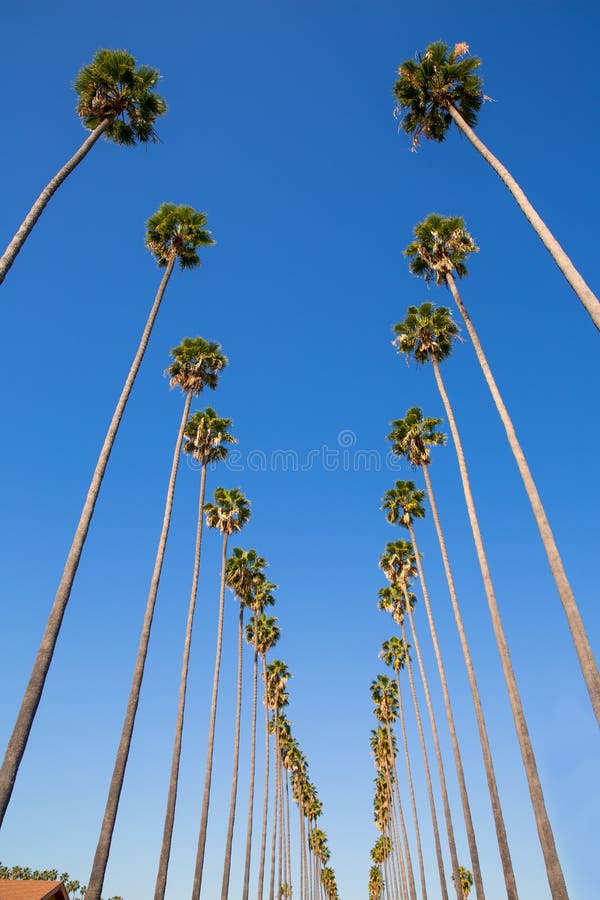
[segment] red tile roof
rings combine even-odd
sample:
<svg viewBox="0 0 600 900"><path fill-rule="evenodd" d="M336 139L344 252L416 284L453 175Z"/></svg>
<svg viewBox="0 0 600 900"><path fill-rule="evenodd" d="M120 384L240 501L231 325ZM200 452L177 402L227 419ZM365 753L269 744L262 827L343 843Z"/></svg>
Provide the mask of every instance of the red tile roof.
<svg viewBox="0 0 600 900"><path fill-rule="evenodd" d="M54 881L54 882L35 880L0 880L0 900L46 900L50 898L54 898L54 900L68 900L68 895L64 887L63 881Z"/></svg>

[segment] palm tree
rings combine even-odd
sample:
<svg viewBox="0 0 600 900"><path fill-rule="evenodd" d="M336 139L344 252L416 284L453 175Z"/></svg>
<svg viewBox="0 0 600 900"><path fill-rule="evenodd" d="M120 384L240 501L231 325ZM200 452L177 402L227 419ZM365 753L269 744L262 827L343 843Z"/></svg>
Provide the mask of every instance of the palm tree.
<svg viewBox="0 0 600 900"><path fill-rule="evenodd" d="M223 536L219 606L214 669L204 786L198 844L196 858L192 896L192 900L199 900L202 882L211 785L215 730L222 645L227 558L227 546L229 536L240 531L249 522L250 514L250 504L239 488L228 489L220 487L214 491L214 503L205 504L207 526L219 530Z"/></svg>
<svg viewBox="0 0 600 900"><path fill-rule="evenodd" d="M379 865L376 864L371 867L369 873L369 882L368 886L369 894L369 900L381 900L385 887L381 870Z"/></svg>
<svg viewBox="0 0 600 900"><path fill-rule="evenodd" d="M503 425L526 490L565 613L596 717L600 725L600 676L585 629L539 494L513 425L482 348L477 334L457 288L453 273L461 278L468 274L466 264L469 254L478 250L460 217L445 217L432 213L415 227L415 239L404 253L410 260L409 267L412 273L438 285L443 284L448 286L462 315L484 375Z"/></svg>
<svg viewBox="0 0 600 900"><path fill-rule="evenodd" d="M160 79L160 71L144 66L136 67L135 58L125 51L101 49L96 52L91 63L80 70L73 86L79 98L76 111L85 127L91 132L81 146L44 188L14 236L0 260L0 284L2 283L27 238L53 195L68 176L84 158L102 135L117 144L130 145L157 141L154 121L168 109L165 100L153 90Z"/></svg>
<svg viewBox="0 0 600 900"><path fill-rule="evenodd" d="M454 416L439 368L439 363L449 356L458 330L449 310L444 307L436 308L432 303L423 303L420 308L409 306L406 320L395 326L398 351L414 358L419 363L431 362L452 434L458 459L464 495L493 626L526 775L553 900L567 900L567 891L555 844L553 832L547 813L533 749L500 615L477 517L462 445Z"/></svg>
<svg viewBox="0 0 600 900"><path fill-rule="evenodd" d="M473 874L469 870L462 866L459 867L460 884L464 900L468 897L474 882Z"/></svg>
<svg viewBox="0 0 600 900"><path fill-rule="evenodd" d="M390 582L390 586L379 591L379 608L390 613L401 629L403 644L407 646L404 620L407 607L416 603L416 597L408 589L408 580L416 571L404 552L405 542L395 542L401 545L402 552L397 553L395 544L389 542L379 563ZM432 824L442 899L448 899L438 822L433 792L431 774L421 717L414 681L410 656L406 656L406 664L423 760Z"/></svg>
<svg viewBox="0 0 600 900"><path fill-rule="evenodd" d="M167 370L171 387L179 386L186 397L177 438L168 487L162 526L158 544L128 702L107 799L102 825L89 880L87 894L88 900L100 900L101 894L131 742L146 660L154 611L166 548L181 448L192 398L199 395L205 387L217 388L219 374L227 364L227 358L222 354L220 345L200 338L192 339L186 338L179 346L171 350L173 361Z"/></svg>
<svg viewBox="0 0 600 900"><path fill-rule="evenodd" d="M266 666L266 654L279 640L280 632L276 618L266 616L261 609L260 613L253 613L246 628L246 640L253 648L253 689L251 739L250 774L245 864L244 871L243 900L248 900L251 858L253 823L256 739L256 727L258 680L258 657L262 657L264 669ZM264 838L266 842L266 819L268 804L268 770L267 768L265 782ZM267 752L265 762L268 766L268 726L267 728ZM268 722L268 706L267 711Z"/></svg>
<svg viewBox="0 0 600 900"><path fill-rule="evenodd" d="M206 217L188 207L176 207L171 204L164 204L147 223L146 243L165 272L162 279L136 353L101 449L54 601L0 771L0 827L6 811L36 712L39 704L82 552L106 469L119 426L148 342L169 279L178 258L182 270L201 265L196 248L214 243L208 231L204 229Z"/></svg>
<svg viewBox="0 0 600 900"><path fill-rule="evenodd" d="M402 124L406 133L413 134L413 149L417 146L421 135L441 143L453 121L494 170L507 187L546 248L575 292L596 326L600 330L600 303L561 246L542 220L514 178L478 137L473 129L477 122L477 115L485 98L482 92L482 80L475 73L481 62L478 58L468 56L468 44L458 42L451 51L443 42L438 41L429 45L423 54L417 54L416 59L406 60L398 69L399 77L394 86L399 111L406 110Z"/></svg>
<svg viewBox="0 0 600 900"><path fill-rule="evenodd" d="M465 631L442 529L429 473L431 446L444 446L447 436L436 430L442 419L428 417L424 418L420 409L414 406L407 411L405 418L392 422L392 431L388 437L392 444L392 453L406 458L412 467L422 467L441 553L455 619L465 662L474 705L500 855L502 863L508 900L518 900L518 894L505 827L486 726L471 655Z"/></svg>
<svg viewBox="0 0 600 900"><path fill-rule="evenodd" d="M233 422L229 419L219 417L210 406L203 410L198 411L189 418L184 431L185 442L183 449L201 465L201 471L193 575L187 617L183 651L177 715L167 803L159 865L155 887L154 900L163 900L165 893L174 821L186 700L187 682L192 635L200 569L207 465L226 459L228 452L227 444L236 443L236 439L227 432Z"/></svg>
<svg viewBox="0 0 600 900"><path fill-rule="evenodd" d="M264 690L265 724L265 772L261 842L257 897L262 900L263 894L264 876L266 849L269 784L270 752L269 735L269 712L270 708L268 696L269 683L266 660L266 654L277 642L279 638L279 628L271 633L272 642L266 634L263 645L266 650L262 653ZM260 626L258 624L255 629L259 630Z"/></svg>
<svg viewBox="0 0 600 900"><path fill-rule="evenodd" d="M285 687L291 675L286 665L280 660L275 660L266 667L266 680L265 684L267 701L270 708L273 712L272 728L274 737L274 755L273 826L271 847L270 900L274 900L277 826L282 828L283 824L279 812L280 807L281 773L281 756L279 740L280 733L279 724L282 708L288 704L288 697Z"/></svg>
<svg viewBox="0 0 600 900"><path fill-rule="evenodd" d="M383 724L383 733L375 732L376 740L375 746L376 751L376 758L383 764L384 774L389 778L389 791L393 798L393 788L396 784L396 796L403 841L407 875L407 892L412 900L416 900L416 894L413 869L404 816L398 785L398 779L396 763L396 743L391 729L392 723L396 721L399 713L398 700L398 692L396 683L383 675L379 675L371 684L370 689L371 697L375 705L373 712L378 721ZM392 801L392 819L395 819L395 807ZM401 860L400 844L398 840L398 855Z"/></svg>
<svg viewBox="0 0 600 900"><path fill-rule="evenodd" d="M266 599L265 593L260 588L266 580L263 570L267 564L265 560L257 555L255 550L244 551L236 547L226 566L226 584L233 590L239 601L238 646L237 685L232 784L222 883L221 900L227 900L229 887L238 780L242 693L243 635L244 631L243 616L245 608L254 605L253 600L259 591ZM274 601L269 593L270 602Z"/></svg>
<svg viewBox="0 0 600 900"><path fill-rule="evenodd" d="M380 564L386 575L404 593L405 611L409 617L415 650L431 726L445 817L453 872L458 876L458 862L453 825L449 802L443 761L436 720L431 699L428 681L423 662L412 610L414 603L409 602L409 577L416 575L418 571L415 566L416 554L412 543L404 541L397 541L386 546L386 552L382 555Z"/></svg>
<svg viewBox="0 0 600 900"><path fill-rule="evenodd" d="M394 488L386 492L383 498L382 508L387 514L388 523L400 525L408 529L413 547L417 569L422 589L444 700L460 792L476 888L476 895L483 900L485 896L479 861L477 845L462 761L446 677L428 592L413 524L415 518L425 518L425 510L423 506L424 492L416 489L413 481L396 481Z"/></svg>
<svg viewBox="0 0 600 900"><path fill-rule="evenodd" d="M423 900L427 900L427 894L424 863L422 849L418 816L415 797L405 724L400 681L400 671L405 667L408 657L409 647L404 645L404 641L396 636L392 637L383 643L380 655L386 665L391 666L396 674L398 708L400 719L408 783L411 802L417 847L422 896Z"/></svg>

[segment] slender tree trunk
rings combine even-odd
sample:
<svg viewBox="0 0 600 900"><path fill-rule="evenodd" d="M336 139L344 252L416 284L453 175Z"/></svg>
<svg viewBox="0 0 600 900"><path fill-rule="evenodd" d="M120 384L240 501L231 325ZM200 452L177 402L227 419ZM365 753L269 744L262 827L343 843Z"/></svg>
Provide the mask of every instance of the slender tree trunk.
<svg viewBox="0 0 600 900"><path fill-rule="evenodd" d="M224 862L221 896L221 900L227 900L228 896L231 866L232 850L235 818L239 767L239 756L242 698L242 674L243 652L243 620L244 606L240 600L240 608L238 630L238 657L237 690L235 724L232 782L229 816Z"/></svg>
<svg viewBox="0 0 600 900"><path fill-rule="evenodd" d="M553 832L546 809L535 757L531 742L503 627L496 599L473 500L465 459L456 423L436 360L432 360L436 380L445 409L455 445L466 503L494 631L502 665L521 753L526 774L540 842L545 862L548 880L553 900L568 900L568 894L556 848Z"/></svg>
<svg viewBox="0 0 600 900"><path fill-rule="evenodd" d="M263 810L260 854L257 896L258 900L263 900L264 873L265 869L267 826L268 812L270 753L269 740L269 709L267 701L266 688L267 679L266 662L266 655L263 655L264 698L265 712L265 774L263 804Z"/></svg>
<svg viewBox="0 0 600 900"><path fill-rule="evenodd" d="M495 826L508 900L518 900L518 894L506 832L483 711L475 676L474 669L461 614L443 533L427 466L423 466L423 472L438 539L459 637L464 657L474 705Z"/></svg>
<svg viewBox="0 0 600 900"><path fill-rule="evenodd" d="M409 858L408 843L405 844L405 854L403 852L394 799L394 794L391 773L386 764L386 770L385 772L388 792L390 800L390 827L392 842L395 852L395 860L399 877L402 895L408 900L414 900L409 897L408 882L406 868ZM388 727L388 739L391 748L391 735Z"/></svg>
<svg viewBox="0 0 600 900"><path fill-rule="evenodd" d="M304 834L303 815L300 800L298 800L299 820L299 842L298 851L300 875L300 900L305 900L306 894L305 882L304 857L303 851L304 847Z"/></svg>
<svg viewBox="0 0 600 900"><path fill-rule="evenodd" d="M256 735L258 679L258 655L255 639L254 644L253 673L253 687L251 733L251 743L249 789L246 844L242 900L248 900L249 890L253 825L254 799L255 771L256 743Z"/></svg>
<svg viewBox="0 0 600 900"><path fill-rule="evenodd" d="M430 695L428 682L421 654L412 611L406 592L405 594L407 611L411 627L413 640L429 715L435 750L443 804L445 816L453 875L453 881L458 900L463 900L458 861L454 832L448 796L447 787L438 731Z"/></svg>
<svg viewBox="0 0 600 900"><path fill-rule="evenodd" d="M101 829L86 893L87 900L100 900L124 778L130 748L145 666L155 606L166 548L171 516L182 442L193 393L187 392L174 453L168 487L163 520L147 602L129 697L120 740L117 752Z"/></svg>
<svg viewBox="0 0 600 900"><path fill-rule="evenodd" d="M473 876L476 896L481 900L485 900L485 896L473 823L460 750L447 682L429 597L413 526L409 524L409 531L415 552L416 562L420 581L440 679L444 700L460 792L473 872Z"/></svg>
<svg viewBox="0 0 600 900"><path fill-rule="evenodd" d="M187 683L193 626L200 570L206 476L206 464L203 464L201 472L193 576L187 618L183 652L176 723L168 795L159 865L155 887L154 900L164 900L172 839L176 804L185 710Z"/></svg>
<svg viewBox="0 0 600 900"><path fill-rule="evenodd" d="M415 830L421 885L422 900L427 900L427 893L424 864L420 834L419 824L413 784L405 723L400 681L399 672L396 672L397 685L398 689L398 698L400 718L407 774Z"/></svg>
<svg viewBox="0 0 600 900"><path fill-rule="evenodd" d="M102 121L89 135L76 152L50 181L40 194L0 259L0 284L2 283L30 233L53 195L68 176L85 157L113 121L113 117Z"/></svg>
<svg viewBox="0 0 600 900"><path fill-rule="evenodd" d="M583 278L561 246L529 201L522 189L504 166L489 150L454 107L450 104L448 111L457 125L505 184L544 245L576 294L596 326L600 331L600 302Z"/></svg>
<svg viewBox="0 0 600 900"><path fill-rule="evenodd" d="M279 790L278 788L279 810L279 818L278 855L278 864L277 897L281 898L281 884L285 881L284 864L284 840L285 828L284 807L283 784L283 775L281 755L281 748L280 746L277 761Z"/></svg>
<svg viewBox="0 0 600 900"><path fill-rule="evenodd" d="M300 805L302 828L302 847L303 863L305 876L304 881L306 894L308 895L310 881L309 876L307 841L306 831L304 823L305 816L301 805ZM308 819L307 821L307 828L308 826Z"/></svg>
<svg viewBox="0 0 600 900"><path fill-rule="evenodd" d="M286 783L286 816L287 838L287 859L288 881L291 891L292 887L291 851L291 831L290 812L289 779L288 771L287 768L285 777Z"/></svg>
<svg viewBox="0 0 600 900"><path fill-rule="evenodd" d="M62 577L54 600L30 677L0 771L0 828L10 799L20 764L23 757L33 722L41 697L80 559L104 475L122 416L148 343L154 322L175 262L174 258L169 262L160 284L139 345L105 438L91 481L81 515L65 565Z"/></svg>
<svg viewBox="0 0 600 900"><path fill-rule="evenodd" d="M409 683L414 706L423 759L432 823L442 898L448 900L448 896L444 869L439 830L432 785L431 773L428 758L423 729L414 682L410 658L407 653L406 666L409 678ZM401 627L404 644L408 649L404 624Z"/></svg>
<svg viewBox="0 0 600 900"><path fill-rule="evenodd" d="M535 483L511 420L484 353L477 334L461 298L452 275L448 273L447 281L456 303L464 320L478 359L496 407L506 432L507 438L524 484L566 617L575 647L579 662L598 724L600 724L600 676L583 622L560 556L554 537Z"/></svg>
<svg viewBox="0 0 600 900"><path fill-rule="evenodd" d="M274 713L274 753L273 776L273 821L271 851L270 885L269 900L274 900L275 896L275 879L276 861L277 833L279 810L279 767L278 762L280 754L279 747L279 720L277 702Z"/></svg>
<svg viewBox="0 0 600 900"><path fill-rule="evenodd" d="M413 867L403 809L402 805L396 761L394 757L392 774L396 788L396 793L399 817L406 860L407 873L408 877L407 888L410 895L410 900L417 900L415 884ZM386 726L388 734L388 742L392 748L392 741L390 725L386 721Z"/></svg>
<svg viewBox="0 0 600 900"><path fill-rule="evenodd" d="M216 647L211 704L204 786L201 816L192 895L192 900L199 900L202 884L207 829L211 787L216 717L223 632L225 585L225 570L227 559L227 552L228 534L223 533L221 575Z"/></svg>

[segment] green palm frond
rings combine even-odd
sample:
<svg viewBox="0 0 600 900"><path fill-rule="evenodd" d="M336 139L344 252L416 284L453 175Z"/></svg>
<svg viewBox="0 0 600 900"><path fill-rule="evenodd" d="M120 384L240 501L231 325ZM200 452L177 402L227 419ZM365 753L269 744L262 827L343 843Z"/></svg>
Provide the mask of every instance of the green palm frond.
<svg viewBox="0 0 600 900"><path fill-rule="evenodd" d="M397 103L397 108L404 132L413 135L412 149L417 148L421 136L442 143L452 122L449 110L453 106L468 124L474 128L484 97L482 91L482 79L475 73L482 60L468 55L468 45L459 43L451 50L442 42L434 42L422 53L417 53L414 59L407 60L400 65L393 90Z"/></svg>
<svg viewBox="0 0 600 900"><path fill-rule="evenodd" d="M214 503L205 503L204 510L208 527L215 528L222 533L229 535L240 531L247 523L251 515L250 504L239 488L227 489L219 486L214 493Z"/></svg>
<svg viewBox="0 0 600 900"><path fill-rule="evenodd" d="M423 506L425 491L416 489L414 482L398 480L393 488L387 491L383 496L381 509L385 511L387 520L391 524L399 524L408 528L412 523L414 518L425 518L425 510Z"/></svg>
<svg viewBox="0 0 600 900"><path fill-rule="evenodd" d="M206 214L197 211L191 207L172 203L163 203L157 211L146 222L146 245L153 254L160 268L164 268L172 258L178 258L181 270L201 266L201 261L197 251L199 247L213 246L215 242L206 226L207 222Z"/></svg>
<svg viewBox="0 0 600 900"><path fill-rule="evenodd" d="M468 274L466 262L471 253L478 252L478 248L466 228L462 217L444 217L436 213L432 213L414 227L415 238L404 251L404 255L409 258L409 270L413 274L437 285L446 283L448 275L454 273L460 278Z"/></svg>
<svg viewBox="0 0 600 900"><path fill-rule="evenodd" d="M183 450L204 465L225 460L228 454L227 444L237 444L237 439L228 433L233 420L219 417L212 407L207 407L206 409L197 411L189 417L184 431L185 441Z"/></svg>
<svg viewBox="0 0 600 900"><path fill-rule="evenodd" d="M423 364L433 359L440 362L447 358L451 353L454 341L460 333L458 326L454 321L450 310L446 307L436 307L432 302L424 302L420 307L410 306L404 321L396 324L393 331L397 336L393 342L399 353L404 353L409 359L412 355L417 363Z"/></svg>
<svg viewBox="0 0 600 900"><path fill-rule="evenodd" d="M86 128L92 130L108 119L110 123L104 133L106 138L118 144L132 145L138 142L154 142L158 140L154 125L156 119L167 111L167 103L154 90L161 76L158 70L145 66L136 67L136 62L133 56L124 50L98 49L90 64L81 68L74 82L74 88L79 97L76 109Z"/></svg>
<svg viewBox="0 0 600 900"><path fill-rule="evenodd" d="M184 338L180 345L170 351L174 361L167 369L165 374L169 375L171 387L178 386L186 393L190 392L196 396L206 387L213 390L217 388L219 374L228 363L227 357L222 353L220 344L199 338Z"/></svg>
<svg viewBox="0 0 600 900"><path fill-rule="evenodd" d="M436 430L443 420L431 417L424 418L421 410L417 407L408 409L404 419L399 419L391 422L392 430L388 436L388 440L392 441L392 454L399 456L405 456L412 467L430 465L430 454L429 447L434 446L443 446L447 441L446 435Z"/></svg>

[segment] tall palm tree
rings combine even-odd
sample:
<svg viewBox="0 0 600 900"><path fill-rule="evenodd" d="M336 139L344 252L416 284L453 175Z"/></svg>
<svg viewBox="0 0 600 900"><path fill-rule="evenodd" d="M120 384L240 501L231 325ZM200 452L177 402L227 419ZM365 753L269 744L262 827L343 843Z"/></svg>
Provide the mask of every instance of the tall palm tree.
<svg viewBox="0 0 600 900"><path fill-rule="evenodd" d="M395 326L397 350L420 363L431 362L455 445L467 509L491 617L528 784L538 832L553 900L566 900L568 895L545 803L536 761L500 615L474 503L462 445L451 405L441 376L439 364L450 355L458 330L449 309L426 302L419 307L409 306L406 320Z"/></svg>
<svg viewBox="0 0 600 900"><path fill-rule="evenodd" d="M227 432L233 422L229 419L219 417L210 406L191 415L184 429L184 451L199 463L201 469L194 563L183 650L176 724L162 844L153 900L163 900L166 886L177 795L179 770L185 711L188 671L200 569L207 466L226 459L228 452L228 444L236 443L236 439Z"/></svg>
<svg viewBox="0 0 600 900"><path fill-rule="evenodd" d="M266 654L279 641L280 633L276 618L266 616L262 610L265 604L263 604L261 611L252 615L246 629L246 640L253 648L253 690L251 732L250 775L244 879L242 896L243 900L248 900L250 875L253 823L255 767L256 739L257 698L258 690L258 657L262 658L264 668L266 668ZM268 806L268 769L267 769L264 788L266 801ZM266 820L267 810L264 809L264 833L266 841ZM264 764L268 765L268 727L267 730L267 753Z"/></svg>
<svg viewBox="0 0 600 900"><path fill-rule="evenodd" d="M457 288L453 272L460 278L468 274L466 264L469 254L478 250L461 217L448 217L432 214L415 227L415 239L404 252L410 259L409 267L412 273L438 285L447 285L461 313L504 428L527 493L549 563L567 619L585 681L597 720L600 725L600 673L594 659L593 653L544 508L525 456L517 438L515 430L484 353L477 334Z"/></svg>
<svg viewBox="0 0 600 900"><path fill-rule="evenodd" d="M265 637L265 651L262 655L263 669L262 676L264 684L264 693L263 700L265 711L265 767L262 822L257 895L259 900L263 898L264 873L265 867L268 811L270 763L270 746L269 737L270 733L269 720L270 703L269 698L270 683L266 663L266 652L279 640L279 631L273 633L275 639L269 647Z"/></svg>
<svg viewBox="0 0 600 900"><path fill-rule="evenodd" d="M208 736L208 741L201 815L192 894L192 900L199 900L202 882L211 786L216 717L223 633L224 605L227 565L227 549L228 539L231 535L240 531L248 522L251 514L249 502L239 488L228 489L220 487L214 491L214 503L205 504L207 526L218 530L223 535L218 620Z"/></svg>
<svg viewBox="0 0 600 900"><path fill-rule="evenodd" d="M431 461L430 450L431 446L444 446L447 436L436 430L442 419L423 417L421 409L414 407L407 411L405 418L392 422L392 430L388 438L392 443L392 453L405 457L411 466L422 468L439 544L461 646L466 666L475 711L495 826L508 900L518 900L518 894L494 769L490 745L471 655L465 631L446 546L429 473L429 466Z"/></svg>
<svg viewBox="0 0 600 900"><path fill-rule="evenodd" d="M394 544L389 543L386 548L385 559L379 562L390 582L390 586L379 590L379 608L390 613L400 628L404 645L408 647L404 623L407 607L417 602L415 595L405 589L409 579L416 571L412 565L408 566L406 559L395 553ZM406 665L423 760L432 825L440 885L443 900L448 900L448 896L444 868L438 822L432 783L431 773L420 711L414 681L410 656L406 656ZM402 579L406 584L400 585Z"/></svg>
<svg viewBox="0 0 600 900"><path fill-rule="evenodd" d="M427 900L427 894L425 872L418 816L413 783L403 706L400 679L400 671L405 667L410 647L404 645L404 641L396 636L392 637L383 643L380 655L386 665L391 666L396 674L398 706L407 774L410 795L417 848L421 888L422 900Z"/></svg>
<svg viewBox="0 0 600 900"><path fill-rule="evenodd" d="M409 591L410 587L409 578L417 574L415 549L410 542L398 541L387 544L385 553L381 557L380 564L384 572L394 585L399 586L404 595L405 605L404 611L408 614L417 661L423 686L433 739L445 817L453 873L458 877L458 862L453 824L448 796L445 773L437 725L431 699L428 681L423 662L412 610L414 603L410 602Z"/></svg>
<svg viewBox="0 0 600 900"><path fill-rule="evenodd" d="M169 279L178 258L182 270L201 265L196 249L215 243L204 226L206 222L205 214L197 213L189 207L177 207L172 204L164 204L147 223L146 243L153 253L160 267L166 269L162 279L136 353L101 449L45 629L0 771L0 827L6 811L40 700L83 549L103 479L122 416L145 352L150 336Z"/></svg>
<svg viewBox="0 0 600 900"><path fill-rule="evenodd" d="M239 601L237 686L232 781L231 795L224 861L222 884L221 900L227 900L229 888L238 781L242 694L242 664L243 658L244 608L256 605L255 597L258 592L266 599L266 592L260 588L266 580L263 569L267 565L266 560L258 556L254 550L244 551L236 547L227 563L226 574L226 584L233 590ZM270 602L274 601L269 593Z"/></svg>
<svg viewBox="0 0 600 900"><path fill-rule="evenodd" d="M413 547L417 569L420 581L441 684L460 792L476 888L477 897L483 900L485 896L478 851L463 765L446 677L430 601L414 529L414 518L425 518L424 499L424 491L416 490L414 482L398 480L395 484L394 488L386 492L383 498L382 509L386 512L388 523L400 525L408 530Z"/></svg>
<svg viewBox="0 0 600 900"><path fill-rule="evenodd" d="M281 829L282 823L279 813L280 805L280 791L281 757L279 741L280 732L279 725L281 711L288 703L288 695L285 689L288 679L292 677L286 665L280 660L274 660L266 668L266 695L268 704L273 713L272 727L274 739L273 815L273 823L271 849L271 861L269 899L274 900L277 838L278 821Z"/></svg>
<svg viewBox="0 0 600 900"><path fill-rule="evenodd" d="M163 519L147 601L130 692L113 770L103 819L88 885L87 896L91 900L100 900L101 894L131 742L146 661L151 629L169 531L176 480L182 443L192 398L199 395L205 387L217 388L219 374L227 364L227 358L222 354L220 345L200 338L193 339L185 338L181 345L171 350L173 361L167 370L171 387L180 387L185 396L184 408L178 432L169 481Z"/></svg>
<svg viewBox="0 0 600 900"><path fill-rule="evenodd" d="M80 70L73 85L79 99L75 110L90 133L81 146L45 187L33 205L0 259L0 284L2 283L23 245L51 198L68 176L85 157L102 135L115 143L125 145L157 141L154 123L168 109L165 100L153 90L161 77L159 71L146 66L137 67L134 57L124 50L101 49L96 52L91 63Z"/></svg>
<svg viewBox="0 0 600 900"><path fill-rule="evenodd" d="M451 51L443 42L437 41L429 45L424 53L402 63L398 70L399 76L394 86L399 111L406 110L402 123L404 130L413 136L413 148L417 146L421 135L429 139L442 142L453 121L503 181L546 248L575 292L596 326L600 330L600 303L559 243L543 221L511 174L477 136L473 128L477 123L477 115L485 98L482 92L482 80L474 73L481 63L480 59L468 55L468 44L458 42Z"/></svg>

